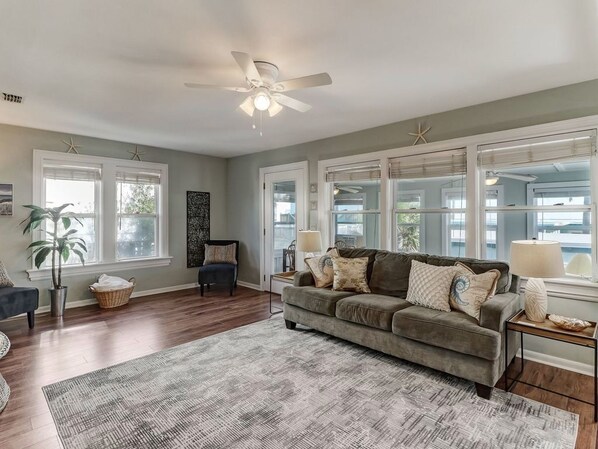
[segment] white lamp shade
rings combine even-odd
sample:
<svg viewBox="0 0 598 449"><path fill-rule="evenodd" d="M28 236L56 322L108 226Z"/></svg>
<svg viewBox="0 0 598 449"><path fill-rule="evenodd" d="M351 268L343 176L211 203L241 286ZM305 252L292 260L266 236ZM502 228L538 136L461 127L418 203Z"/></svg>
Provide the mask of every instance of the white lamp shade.
<svg viewBox="0 0 598 449"><path fill-rule="evenodd" d="M592 276L592 261L590 255L586 253L579 253L574 256L566 266L566 273L575 275L586 276Z"/></svg>
<svg viewBox="0 0 598 449"><path fill-rule="evenodd" d="M511 271L516 275L532 278L554 278L564 276L565 272L560 243L553 241L529 240L511 241Z"/></svg>
<svg viewBox="0 0 598 449"><path fill-rule="evenodd" d="M317 252L321 251L321 236L319 231L298 231L297 236L297 242L296 247L298 251L307 252Z"/></svg>

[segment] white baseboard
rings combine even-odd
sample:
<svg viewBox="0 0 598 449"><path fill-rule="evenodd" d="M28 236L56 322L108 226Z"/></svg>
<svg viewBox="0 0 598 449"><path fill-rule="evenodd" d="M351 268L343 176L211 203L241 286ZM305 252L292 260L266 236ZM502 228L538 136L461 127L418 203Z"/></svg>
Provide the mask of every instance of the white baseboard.
<svg viewBox="0 0 598 449"><path fill-rule="evenodd" d="M198 287L198 283L191 283L187 284L184 284L160 288L141 291L134 291L131 296L131 299L152 295L165 293L194 288ZM82 307L98 303L95 298L88 298L74 301L67 301L65 307L67 309ZM38 308L35 312L37 314L46 313L50 311L50 305L46 305ZM13 318L15 318L26 315L23 314Z"/></svg>
<svg viewBox="0 0 598 449"><path fill-rule="evenodd" d="M552 356L547 354L529 350L525 350L525 360L529 360L551 366L571 371L590 376L593 376L593 367L592 365L558 357ZM521 358L521 350L518 350L517 356Z"/></svg>
<svg viewBox="0 0 598 449"><path fill-rule="evenodd" d="M131 299L147 296L171 292L188 289L197 288L199 284L195 283L190 283L188 284L184 284L159 288L140 291L134 291L131 296ZM67 301L65 308L68 309L82 307L98 303L94 298L89 298L73 301ZM248 288L261 291L261 287L258 285L241 281L238 281L238 285ZM50 312L50 306L46 305L38 308L35 312L37 314ZM16 318L26 315L24 314L12 318Z"/></svg>
<svg viewBox="0 0 598 449"><path fill-rule="evenodd" d="M238 280L237 283L240 287L241 286L255 290L260 291L262 291L262 289L260 285L247 282Z"/></svg>

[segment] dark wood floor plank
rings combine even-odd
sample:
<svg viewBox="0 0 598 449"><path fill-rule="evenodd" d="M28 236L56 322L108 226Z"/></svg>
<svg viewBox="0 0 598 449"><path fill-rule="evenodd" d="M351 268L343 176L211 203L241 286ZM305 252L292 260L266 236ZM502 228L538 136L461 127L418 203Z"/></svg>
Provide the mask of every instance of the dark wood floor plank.
<svg viewBox="0 0 598 449"><path fill-rule="evenodd" d="M128 306L115 309L101 309L96 305L67 310L63 320L42 313L36 317L36 327L28 330L26 318L0 321L0 330L11 338L12 349L0 362L0 370L12 389L11 400L0 417L0 448L60 448L53 422L41 390L42 386L211 335L266 319L270 316L268 294L239 287L232 298L226 290L214 289L201 297L197 288L133 299ZM597 425L593 423L593 410L591 406L521 384L512 389L515 393L581 414L577 449L596 449ZM528 361L523 379L591 400L592 382L591 377ZM280 306L279 296L275 296L274 305Z"/></svg>

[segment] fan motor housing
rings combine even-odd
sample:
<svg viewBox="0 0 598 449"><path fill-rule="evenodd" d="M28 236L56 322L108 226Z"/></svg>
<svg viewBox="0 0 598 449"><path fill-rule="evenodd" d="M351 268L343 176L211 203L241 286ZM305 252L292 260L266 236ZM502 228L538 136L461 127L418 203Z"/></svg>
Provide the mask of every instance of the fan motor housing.
<svg viewBox="0 0 598 449"><path fill-rule="evenodd" d="M254 61L256 67L262 79L263 85L270 87L278 80L279 70L277 66L271 63L263 61Z"/></svg>

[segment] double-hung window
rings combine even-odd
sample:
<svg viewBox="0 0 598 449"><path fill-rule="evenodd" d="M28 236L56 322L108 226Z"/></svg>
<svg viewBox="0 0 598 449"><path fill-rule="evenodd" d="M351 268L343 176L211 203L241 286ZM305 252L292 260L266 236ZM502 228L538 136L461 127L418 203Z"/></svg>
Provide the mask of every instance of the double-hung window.
<svg viewBox="0 0 598 449"><path fill-rule="evenodd" d="M393 246L399 251L461 256L465 256L465 196L466 156L465 149L454 149L422 154L397 157L389 160L389 176L393 181L394 190L393 229Z"/></svg>
<svg viewBox="0 0 598 449"><path fill-rule="evenodd" d="M71 221L71 229L76 229L79 237L85 241L87 249L87 254L85 259L89 262L97 262L99 253L98 241L100 196L101 176L101 169L100 165L65 163L55 161L43 166L42 174L43 178L42 186L44 200L40 203L45 207L56 207L66 204L71 204L63 210L68 213L71 218L77 218ZM74 253L65 263L65 265L81 263L79 259ZM65 232L60 223L58 231L60 235ZM52 233L53 228L46 228L45 231ZM47 226L52 226L51 222L47 222Z"/></svg>
<svg viewBox="0 0 598 449"><path fill-rule="evenodd" d="M168 165L92 156L34 150L34 163L33 203L46 207L54 207L69 203L65 211L78 220L71 220L71 228L78 230L77 236L84 239L88 250L84 257L86 267L82 267L79 258L70 256L65 265L66 273L97 272L100 264L105 271L121 269L125 263L137 267L163 266L169 264L167 233L167 187ZM43 268L39 270L28 270L31 280L44 279L48 271ZM34 238L42 237L40 232Z"/></svg>
<svg viewBox="0 0 598 449"><path fill-rule="evenodd" d="M373 248L380 248L380 187L381 169L379 163L370 164L366 163L348 166L329 167L326 172L326 180L329 184L332 197L331 203L332 207L330 211L333 241L336 246L360 248L364 247Z"/></svg>
<svg viewBox="0 0 598 449"><path fill-rule="evenodd" d="M160 172L118 171L116 175L117 191L117 221L116 256L118 260L137 258L153 257L157 255L159 239L159 206L159 202Z"/></svg>
<svg viewBox="0 0 598 449"><path fill-rule="evenodd" d="M510 241L521 239L555 240L561 243L565 265L578 253L592 254L592 226L593 204L590 185L590 159L595 152L596 140L595 130L589 130L481 146L478 153L478 161L485 184L503 191L503 205L488 201L488 195L485 207L485 232L481 233L482 257L510 260ZM492 251L492 236L494 232L502 233L505 237L497 243L496 251Z"/></svg>

